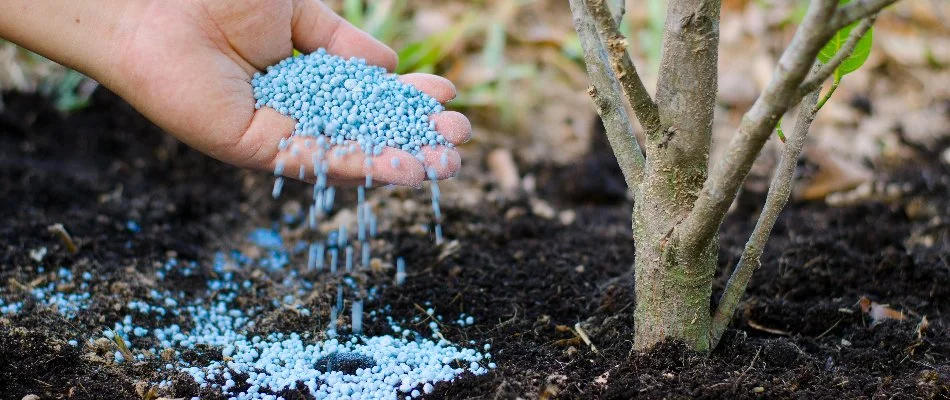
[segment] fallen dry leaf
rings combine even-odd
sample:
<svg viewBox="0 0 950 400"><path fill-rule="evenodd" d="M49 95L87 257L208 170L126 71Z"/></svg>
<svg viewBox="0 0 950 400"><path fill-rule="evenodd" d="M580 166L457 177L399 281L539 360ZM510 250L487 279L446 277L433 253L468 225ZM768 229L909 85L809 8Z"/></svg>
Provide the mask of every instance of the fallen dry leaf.
<svg viewBox="0 0 950 400"><path fill-rule="evenodd" d="M884 304L879 304L866 297L862 297L859 302L862 312L869 315L872 320L872 326L887 320L893 320L904 321L907 317L902 312L895 310Z"/></svg>
<svg viewBox="0 0 950 400"><path fill-rule="evenodd" d="M849 161L832 153L816 149L809 153L809 157L818 167L818 171L796 195L797 198L804 200L816 200L825 198L829 194L852 189L869 180L873 177L872 172L857 162Z"/></svg>

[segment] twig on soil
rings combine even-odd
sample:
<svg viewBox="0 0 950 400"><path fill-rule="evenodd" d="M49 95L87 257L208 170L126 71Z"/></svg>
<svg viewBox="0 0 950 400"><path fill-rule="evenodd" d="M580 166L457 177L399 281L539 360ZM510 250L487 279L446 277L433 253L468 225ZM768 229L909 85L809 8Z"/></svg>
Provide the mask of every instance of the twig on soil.
<svg viewBox="0 0 950 400"><path fill-rule="evenodd" d="M420 306L419 304L415 303L414 304L415 308L416 308L423 313L428 316L427 320L428 319L434 322L441 327L444 327L444 324L434 316L425 309ZM419 323L426 322L424 321L423 321Z"/></svg>
<svg viewBox="0 0 950 400"><path fill-rule="evenodd" d="M47 382L40 380L36 378L32 378L34 381L39 383L49 388L51 388L53 385Z"/></svg>
<svg viewBox="0 0 950 400"><path fill-rule="evenodd" d="M508 320L500 322L496 327L497 328L505 327L506 326L512 324L516 321L518 311L517 306L514 306L514 313L512 317Z"/></svg>
<svg viewBox="0 0 950 400"><path fill-rule="evenodd" d="M462 291L459 291L447 305L448 306L450 306L454 304L458 301L462 299Z"/></svg>
<svg viewBox="0 0 950 400"><path fill-rule="evenodd" d="M739 385L744 379L747 373L753 368L756 361L757 361L762 349L761 345L757 351L749 365L740 375L732 386L735 387Z"/></svg>
<svg viewBox="0 0 950 400"><path fill-rule="evenodd" d="M21 283L17 280L14 278L10 278L9 277L8 282L11 286L13 286L19 290L26 292L30 292L31 288Z"/></svg>
<svg viewBox="0 0 950 400"><path fill-rule="evenodd" d="M74 254L78 251L78 247L71 237L62 224L58 223L48 227L47 231L56 235L63 243L66 247L70 254Z"/></svg>
<svg viewBox="0 0 950 400"><path fill-rule="evenodd" d="M131 362L135 361L134 354L130 350L124 340L119 334L115 334L114 338L114 342L115 342L119 350L125 358Z"/></svg>
<svg viewBox="0 0 950 400"><path fill-rule="evenodd" d="M586 332L581 326L581 322L575 323L574 330L578 335L591 349L595 354L599 354L599 352L595 345L592 342Z"/></svg>
<svg viewBox="0 0 950 400"><path fill-rule="evenodd" d="M791 333L786 331L781 330L764 326L752 320L747 320L746 323L748 326L754 329L776 335L783 336L791 336Z"/></svg>
<svg viewBox="0 0 950 400"><path fill-rule="evenodd" d="M461 243L457 240L453 240L448 242L443 246L441 251L439 255L436 260L436 263L440 263L449 257L455 254L461 249Z"/></svg>
<svg viewBox="0 0 950 400"><path fill-rule="evenodd" d="M819 339L831 332L834 328L838 326L843 319L840 319L837 321L830 327L825 331L816 337L815 339Z"/></svg>

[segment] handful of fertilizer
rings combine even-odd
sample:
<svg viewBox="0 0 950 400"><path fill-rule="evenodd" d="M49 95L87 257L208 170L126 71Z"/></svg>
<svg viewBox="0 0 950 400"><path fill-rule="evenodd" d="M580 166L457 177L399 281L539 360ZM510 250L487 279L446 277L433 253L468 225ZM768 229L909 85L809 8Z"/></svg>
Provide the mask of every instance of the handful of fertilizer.
<svg viewBox="0 0 950 400"><path fill-rule="evenodd" d="M332 151L340 155L362 150L368 164L387 147L404 150L424 162L423 146L444 146L450 148L454 145L438 132L430 116L445 110L439 101L408 84L399 81L395 75L378 66L368 65L365 60L354 58L347 59L329 54L323 48L313 53L287 58L257 74L251 79L257 108L269 107L296 120L296 126L292 136L279 142L279 151L290 151L294 157L304 148L313 156L313 170L309 172L303 164L297 174L300 180L314 180L313 200L308 217L311 229L317 230L317 221L333 209L335 188L327 184L327 152ZM366 189L372 186L372 175L366 174L365 184L358 187L357 221L356 229L340 226L330 237L310 243L309 269L321 271L327 268L332 274L341 269L350 272L357 265L356 254L362 259L358 266L368 269L370 261L370 240L376 236L376 216L370 204L366 202ZM432 203L435 216L434 232L436 243L442 243L441 210L439 206L440 191L435 180L435 170L430 168L426 171L432 182ZM273 195L278 198L283 187L284 163L278 162L274 171L276 179ZM391 158L392 168L399 168L399 158ZM356 233L356 243L351 243L347 232ZM447 162L444 152L440 161L444 167Z"/></svg>
<svg viewBox="0 0 950 400"><path fill-rule="evenodd" d="M435 128L435 124L428 116L445 110L438 101L410 85L401 82L383 68L366 64L365 60L353 58L348 59L328 54L323 48L311 54L288 58L268 68L265 74L257 73L252 80L257 108L270 107L297 120L294 137L315 138L324 136L327 146L355 143L367 155L379 155L384 147L397 148L418 156L423 145L453 146Z"/></svg>

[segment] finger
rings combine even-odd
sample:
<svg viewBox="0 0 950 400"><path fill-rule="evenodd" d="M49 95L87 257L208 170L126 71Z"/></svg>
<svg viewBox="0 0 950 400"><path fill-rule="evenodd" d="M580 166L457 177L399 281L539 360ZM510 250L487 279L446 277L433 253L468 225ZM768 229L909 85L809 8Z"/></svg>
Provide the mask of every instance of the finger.
<svg viewBox="0 0 950 400"><path fill-rule="evenodd" d="M351 180L329 180L330 184L335 187L340 188L352 188L360 186L364 186L366 182L365 178L361 179ZM374 179L372 181L372 187L382 187L392 185L396 185L391 183ZM421 184L419 185L414 186L418 188Z"/></svg>
<svg viewBox="0 0 950 400"><path fill-rule="evenodd" d="M361 180L365 182L366 177L370 176L373 181L404 186L419 186L424 179L425 173L422 163L408 152L392 148L384 148L378 156L369 157L352 142L322 150L312 139L297 139L276 156L275 171L291 178L304 180L312 183L316 181L315 166L326 163L326 175L328 183L339 182L349 183Z"/></svg>
<svg viewBox="0 0 950 400"><path fill-rule="evenodd" d="M220 156L212 152L211 155L230 163L247 168L258 169L273 169L279 151L278 146L281 140L290 137L294 130L296 125L293 119L283 115L271 108L266 107L255 111L249 125L239 139L236 144L223 147Z"/></svg>
<svg viewBox="0 0 950 400"><path fill-rule="evenodd" d="M445 78L437 75L418 73L412 73L410 74L401 75L397 78L402 82L413 86L424 93L435 99L441 103L445 103L453 99L457 96L457 92L456 88L452 82Z"/></svg>
<svg viewBox="0 0 950 400"><path fill-rule="evenodd" d="M461 113L453 111L444 111L430 116L430 121L435 121L436 130L441 134L451 143L457 145L465 143L471 139L472 133L472 126L469 120Z"/></svg>
<svg viewBox="0 0 950 400"><path fill-rule="evenodd" d="M304 53L310 53L324 47L329 53L346 58L355 57L365 59L370 64L379 66L391 71L395 69L398 63L398 56L393 50L367 33L358 29L343 19L320 0L299 0L294 12L292 27L292 40L295 48Z"/></svg>
<svg viewBox="0 0 950 400"><path fill-rule="evenodd" d="M373 180L405 186L418 186L425 179L425 171L422 163L409 153L395 148L385 147L378 156L368 157L373 161L367 162L367 157L360 149L341 156L335 154L334 150L330 149L330 155L328 159L330 167L329 176L335 179L356 179L369 177ZM340 157L340 162L336 161L335 157Z"/></svg>
<svg viewBox="0 0 950 400"><path fill-rule="evenodd" d="M364 177L363 179L350 179L346 180L332 179L328 180L328 185L338 188L354 188L360 186L364 186L366 181ZM374 179L372 183L374 187L383 186L389 184L383 182L377 181Z"/></svg>
<svg viewBox="0 0 950 400"><path fill-rule="evenodd" d="M425 170L434 172L434 179L440 180L450 178L457 175L461 166L461 155L454 149L443 146L426 146L421 149L424 158ZM433 176L428 176L430 180Z"/></svg>

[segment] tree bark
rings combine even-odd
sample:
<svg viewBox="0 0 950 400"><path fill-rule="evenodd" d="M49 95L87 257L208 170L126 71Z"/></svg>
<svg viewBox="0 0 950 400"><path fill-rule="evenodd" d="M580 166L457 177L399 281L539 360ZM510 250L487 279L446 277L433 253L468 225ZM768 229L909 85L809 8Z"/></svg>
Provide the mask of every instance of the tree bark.
<svg viewBox="0 0 950 400"><path fill-rule="evenodd" d="M766 201L752 233L744 249L740 259L724 290L717 308L713 315L713 324L710 334L712 347L716 346L727 328L753 274L761 265L761 256L776 221L787 202L792 190L794 173L807 136L818 110L816 106L820 92L817 88L802 100L794 130L784 145L782 155L771 182Z"/></svg>
<svg viewBox="0 0 950 400"><path fill-rule="evenodd" d="M717 259L718 243L712 241L699 251L686 253L679 238L672 233L688 214L706 178L717 82L720 0L674 0L669 3L656 101L660 118L660 129L647 133L647 162L643 180L634 205L634 233L637 249L635 268L636 279L635 346L640 349L648 348L668 338L683 340L699 352L709 350L710 305L711 285Z"/></svg>
<svg viewBox="0 0 950 400"><path fill-rule="evenodd" d="M637 117L643 129L648 135L660 129L658 107L647 91L627 51L627 39L619 32L619 26L615 24L612 16L604 0L586 0L587 6L590 14L596 26L600 38L609 56L610 66L618 80L626 98Z"/></svg>
<svg viewBox="0 0 950 400"><path fill-rule="evenodd" d="M800 84L814 64L818 52L835 32L823 28L834 14L838 0L813 0L804 20L797 30L791 42L780 58L776 69L770 82L743 118L736 133L732 138L725 153L712 171L687 218L677 229L676 235L681 237L690 252L699 253L707 247L707 243L716 241L715 237L729 207L735 199L740 188L765 142L770 138L779 119L799 98L794 97Z"/></svg>
<svg viewBox="0 0 950 400"><path fill-rule="evenodd" d="M617 33L618 13L608 9L604 0L569 0L592 82L591 95L604 122L610 142L630 187L634 190L633 233L637 249L634 271L636 276L635 349L645 349L668 339L682 340L697 351L709 351L727 325L755 267L769 231L787 196L787 188L777 189L766 206L770 211L759 224L716 313L710 310L711 285L718 257L718 231L723 217L780 116L827 77L825 70L806 76L819 50L840 27L874 13L897 0L858 0L838 10L838 0L813 0L801 26L780 59L771 81L744 117L725 154L710 175L708 165L717 81L720 0L669 0L656 102L651 100L626 53L625 40ZM623 106L621 88L644 125L647 138L643 154L632 136L632 129ZM786 156L784 181L794 168L794 157ZM797 154L801 135L796 135L788 150ZM858 36L870 27L870 21L856 29ZM838 56L830 64L842 62ZM853 48L856 38L847 42Z"/></svg>
<svg viewBox="0 0 950 400"><path fill-rule="evenodd" d="M593 21L583 0L569 0L573 16L573 21L583 48L586 67L591 80L589 94L594 101L598 112L603 122L608 140L624 176L629 189L635 193L638 191L644 170L645 158L633 133L633 128L623 103L620 84L610 67L607 52L599 37Z"/></svg>

